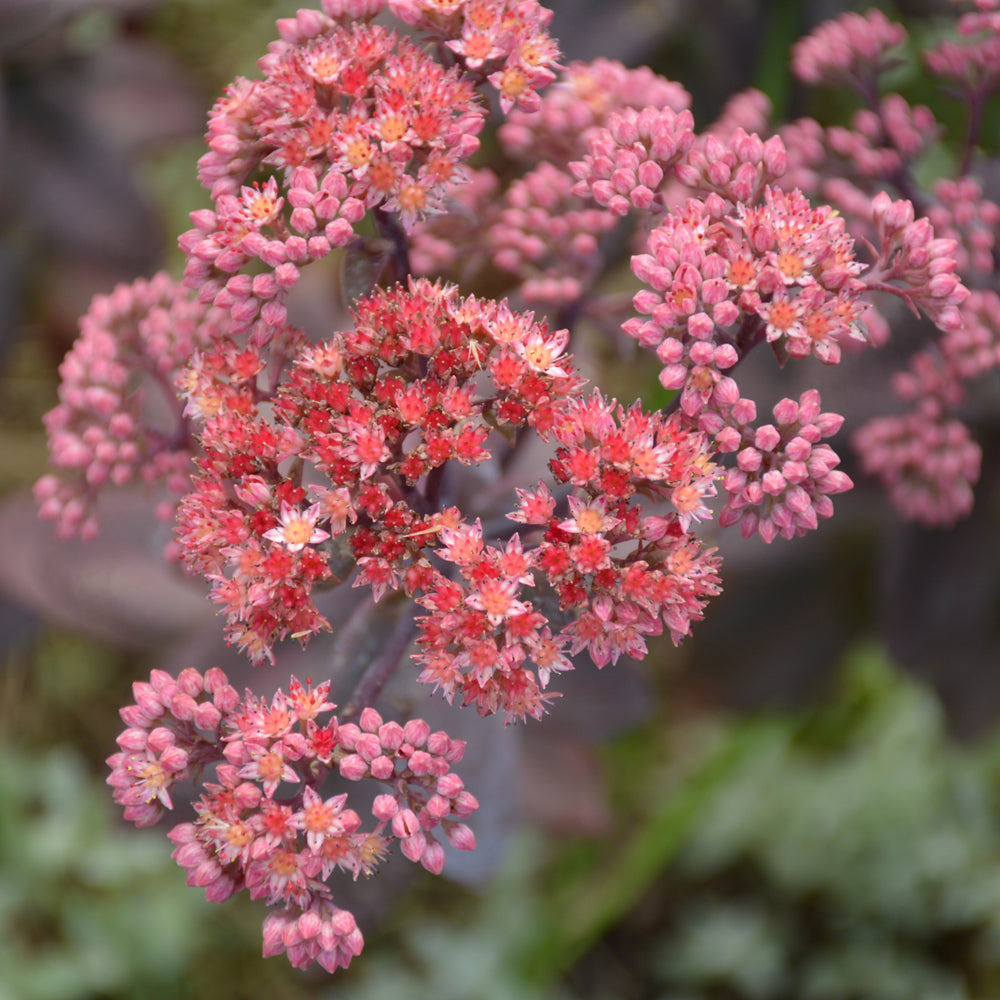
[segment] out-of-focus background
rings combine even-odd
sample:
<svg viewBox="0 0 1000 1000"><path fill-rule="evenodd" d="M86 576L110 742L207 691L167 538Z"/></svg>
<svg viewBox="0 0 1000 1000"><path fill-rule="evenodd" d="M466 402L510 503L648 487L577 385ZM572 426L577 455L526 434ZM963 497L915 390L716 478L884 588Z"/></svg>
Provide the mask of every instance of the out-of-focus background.
<svg viewBox="0 0 1000 1000"><path fill-rule="evenodd" d="M56 402L57 366L92 295L163 267L180 274L176 237L207 198L194 179L206 111L233 75L247 74L294 4L280 0L0 0L0 910L0 1000L233 1000L262 996L347 998L705 1000L993 1000L1000 995L1000 662L999 427L979 426L985 469L973 516L950 532L905 528L845 458L859 488L837 501L838 515L808 539L772 544L724 540L726 591L684 647L656 646L644 665L578 669L548 721L511 730L444 713L435 721L473 740L465 779L484 804L476 822L482 848L435 879L397 859L373 881L341 890L367 934L366 952L347 973L295 972L284 959L259 959L261 907L243 898L211 906L172 863L163 829L138 832L120 822L103 779L130 684L153 668L223 665L240 685L252 679L221 642L217 620L199 588L162 563L168 533L143 495L108 496L97 541L59 543L36 517L29 487L46 469L41 416ZM709 123L729 95L752 84L769 93L777 119L841 111L835 96L804 93L788 76L788 47L827 16L868 6L821 0L555 0L553 29L568 59L606 57L647 64L692 91L696 122ZM876 383L857 360L836 385L847 417L868 414ZM921 36L951 4L880 5ZM278 666L305 675L293 652ZM322 671L321 650L307 669Z"/></svg>

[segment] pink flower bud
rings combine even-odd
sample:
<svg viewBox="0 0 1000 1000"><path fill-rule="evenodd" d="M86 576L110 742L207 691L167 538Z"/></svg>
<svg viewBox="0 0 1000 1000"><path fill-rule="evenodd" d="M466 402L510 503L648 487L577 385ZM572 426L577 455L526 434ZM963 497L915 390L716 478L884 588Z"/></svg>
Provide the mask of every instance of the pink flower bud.
<svg viewBox="0 0 1000 1000"><path fill-rule="evenodd" d="M403 744L403 727L397 722L388 722L384 725L379 727L378 734L379 741L386 750L394 752L400 748Z"/></svg>
<svg viewBox="0 0 1000 1000"><path fill-rule="evenodd" d="M236 689L227 683L223 683L213 691L213 703L216 707L223 715L227 715L234 711L240 704L240 697ZM209 690L206 683L206 691Z"/></svg>
<svg viewBox="0 0 1000 1000"><path fill-rule="evenodd" d="M175 774L183 770L187 767L188 759L188 754L184 749L175 746L165 749L160 757L160 763L164 770Z"/></svg>
<svg viewBox="0 0 1000 1000"><path fill-rule="evenodd" d="M723 478L723 489L730 494L738 494L744 489L747 483L747 474L736 468L727 469Z"/></svg>
<svg viewBox="0 0 1000 1000"><path fill-rule="evenodd" d="M132 689L137 705L145 714L153 718L157 718L165 713L165 709L152 685L146 682L133 682Z"/></svg>
<svg viewBox="0 0 1000 1000"><path fill-rule="evenodd" d="M779 178L787 172L788 166L788 155L784 144L779 136L773 136L764 143L761 158L767 172L774 178Z"/></svg>
<svg viewBox="0 0 1000 1000"><path fill-rule="evenodd" d="M404 737L405 741L415 747L422 747L426 742L430 733L430 727L423 719L413 719L408 721L404 727Z"/></svg>
<svg viewBox="0 0 1000 1000"><path fill-rule="evenodd" d="M466 824L460 823L449 823L445 825L446 835L450 843L459 850L471 850L475 849L476 841L474 833Z"/></svg>
<svg viewBox="0 0 1000 1000"><path fill-rule="evenodd" d="M219 667L211 667L206 672L204 676L204 688L206 693L213 694L220 687L228 685L228 679L225 673Z"/></svg>
<svg viewBox="0 0 1000 1000"><path fill-rule="evenodd" d="M258 785L248 782L243 782L236 787L233 792L233 797L234 803L240 810L253 810L258 807L263 796L263 791Z"/></svg>
<svg viewBox="0 0 1000 1000"><path fill-rule="evenodd" d="M370 767L372 776L378 780L387 781L395 775L395 765L393 759L384 755L380 755L371 761Z"/></svg>
<svg viewBox="0 0 1000 1000"><path fill-rule="evenodd" d="M159 754L169 747L176 745L176 735L171 729L164 727L158 727L150 731L147 742L148 748L154 753Z"/></svg>
<svg viewBox="0 0 1000 1000"><path fill-rule="evenodd" d="M432 838L426 838L427 842L424 851L419 860L422 866L433 874L440 874L443 869L445 862L445 852L441 844Z"/></svg>
<svg viewBox="0 0 1000 1000"><path fill-rule="evenodd" d="M453 802L452 810L455 815L466 817L470 815L479 808L479 803L475 796L468 792L463 790L455 798Z"/></svg>
<svg viewBox="0 0 1000 1000"><path fill-rule="evenodd" d="M735 427L727 426L721 429L717 434L715 438L716 446L721 453L729 453L735 451L739 448L742 439L739 432Z"/></svg>
<svg viewBox="0 0 1000 1000"><path fill-rule="evenodd" d="M362 757L357 754L350 754L342 758L339 764L339 769L340 773L345 779L353 781L359 781L368 775L369 769L367 764Z"/></svg>
<svg viewBox="0 0 1000 1000"><path fill-rule="evenodd" d="M421 832L400 841L401 853L409 860L415 862L420 861L427 847L427 841L424 834Z"/></svg>
<svg viewBox="0 0 1000 1000"><path fill-rule="evenodd" d="M195 713L193 720L198 729L209 731L217 730L221 722L222 716L216 707L212 703L204 702L199 704Z"/></svg>
<svg viewBox="0 0 1000 1000"><path fill-rule="evenodd" d="M384 723L382 717L373 707L365 707L361 713L359 720L360 729L366 733L373 734L377 733Z"/></svg>
<svg viewBox="0 0 1000 1000"><path fill-rule="evenodd" d="M399 804L395 796L388 794L383 794L376 796L372 806L372 813L379 821L387 821L392 819L399 811Z"/></svg>
<svg viewBox="0 0 1000 1000"><path fill-rule="evenodd" d="M228 788L235 788L239 782L238 767L228 764L218 764L216 770L216 774L219 782L224 786Z"/></svg>
<svg viewBox="0 0 1000 1000"><path fill-rule="evenodd" d="M772 496L776 496L782 493L785 489L787 484L781 472L776 470L772 470L764 474L761 481L761 487L764 493Z"/></svg>
<svg viewBox="0 0 1000 1000"><path fill-rule="evenodd" d="M127 729L118 736L116 740L118 746L127 751L141 751L146 748L148 737L147 731L142 728L132 727Z"/></svg>
<svg viewBox="0 0 1000 1000"><path fill-rule="evenodd" d="M451 803L449 799L438 794L431 797L428 801L425 807L426 812L436 823L451 813Z"/></svg>
<svg viewBox="0 0 1000 1000"><path fill-rule="evenodd" d="M812 452L812 446L807 440L800 436L795 436L785 444L784 450L790 459L801 462L806 460Z"/></svg>
<svg viewBox="0 0 1000 1000"><path fill-rule="evenodd" d="M757 429L754 438L754 444L757 449L764 452L770 452L774 450L780 442L780 435L777 429L771 424L765 424Z"/></svg>
<svg viewBox="0 0 1000 1000"><path fill-rule="evenodd" d="M409 759L409 768L414 775L421 776L431 773L433 758L427 752L420 750L415 750L411 755Z"/></svg>
<svg viewBox="0 0 1000 1000"><path fill-rule="evenodd" d="M456 774L452 773L448 773L439 778L436 785L437 794L450 799L458 795L464 789L464 784L461 778Z"/></svg>
<svg viewBox="0 0 1000 1000"><path fill-rule="evenodd" d="M392 819L391 826L394 836L401 839L406 839L411 837L420 832L421 827L416 815L411 809L407 808L398 812Z"/></svg>
<svg viewBox="0 0 1000 1000"><path fill-rule="evenodd" d="M373 732L365 732L359 736L355 744L355 750L365 761L370 763L377 757L382 755L382 747L377 735Z"/></svg>
<svg viewBox="0 0 1000 1000"><path fill-rule="evenodd" d="M799 405L793 400L789 398L783 398L774 407L772 411L776 421L781 425L788 425L793 423L799 419Z"/></svg>
<svg viewBox="0 0 1000 1000"><path fill-rule="evenodd" d="M184 721L190 721L194 718L198 708L198 703L189 695L182 693L177 693L170 701L169 705L171 713L178 719Z"/></svg>
<svg viewBox="0 0 1000 1000"><path fill-rule="evenodd" d="M361 735L360 729L353 723L347 723L340 726L338 730L338 741L341 746L349 750L354 750Z"/></svg>

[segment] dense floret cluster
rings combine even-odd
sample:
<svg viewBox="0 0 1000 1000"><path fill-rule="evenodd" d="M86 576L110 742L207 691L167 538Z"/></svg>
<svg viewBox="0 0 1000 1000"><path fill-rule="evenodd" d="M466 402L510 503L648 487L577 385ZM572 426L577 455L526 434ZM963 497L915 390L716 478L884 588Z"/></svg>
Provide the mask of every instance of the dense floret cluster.
<svg viewBox="0 0 1000 1000"><path fill-rule="evenodd" d="M349 585L396 622L335 716L329 681L241 697L218 668L153 674L135 687L109 780L128 820L147 827L172 808L175 785L195 783L194 819L173 827L174 858L213 901L243 889L273 908L264 921L264 952L335 970L361 952L362 933L326 883L337 871L370 876L391 848L438 874L447 842L470 850L476 801L453 771L465 746L417 718L386 723L373 704L403 662L449 702L512 721L541 718L557 695L549 684L586 655L597 667L647 656L651 637L683 641L723 584L713 530L733 526L768 543L813 532L852 483L835 448L845 416L823 406L817 387L758 404L735 381L752 350L823 371L922 322L917 347L890 385L901 411L852 429L862 471L879 479L904 516L937 527L969 514L983 457L965 421L972 387L1000 366L1000 299L995 291L997 207L976 171L985 101L1000 88L997 2L957 17L957 35L924 53L929 72L956 87L969 107L968 129L949 175L930 178L926 154L945 132L933 110L888 90L885 75L907 57L907 30L876 10L828 21L793 48L791 69L806 84L853 88L863 105L844 126L805 119L775 128L765 96L736 94L713 125L699 130L680 83L605 59L561 67L548 11L534 0L326 0L283 20L255 79L237 78L211 110L199 178L212 197L179 240L187 261L182 283L161 274L96 298L62 367L59 405L46 417L54 471L35 486L42 512L64 536L96 534L100 490L136 482L167 487L162 512L177 519L169 556L207 584L230 642L262 665L286 639L305 643L330 630L329 601ZM317 331L296 327L291 301L305 268L328 257L341 264L342 311ZM642 360L629 398L610 399L582 362L612 353ZM349 808L350 791L322 790L326 781L383 783L371 807ZM492 127L490 163L469 163Z"/></svg>

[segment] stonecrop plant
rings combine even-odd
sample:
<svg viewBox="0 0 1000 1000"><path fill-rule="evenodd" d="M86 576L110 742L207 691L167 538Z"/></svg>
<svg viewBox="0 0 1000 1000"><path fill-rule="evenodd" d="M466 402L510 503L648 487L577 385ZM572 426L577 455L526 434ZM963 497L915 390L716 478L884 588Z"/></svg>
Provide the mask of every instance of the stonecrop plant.
<svg viewBox="0 0 1000 1000"><path fill-rule="evenodd" d="M855 89L861 105L849 126L772 122L764 94L738 93L715 124L696 125L682 84L608 60L565 63L537 0L329 0L282 20L255 79L235 79L212 109L198 175L211 198L179 240L187 261L182 280L163 273L96 297L62 366L58 406L46 416L53 470L35 486L41 512L63 536L93 537L106 488L145 483L176 530L166 555L203 581L225 621L225 637L255 664L274 662L275 647L331 630L318 598L337 588L364 588L392 625L352 691L295 679L272 695L240 694L217 667L137 680L108 780L129 821L156 824L183 782L195 785L194 816L169 831L176 861L213 902L243 890L267 903L263 953L334 971L362 952L362 932L328 884L336 871L370 877L393 848L435 874L445 865L444 843L472 850L476 799L457 772L466 744L416 718L386 721L373 704L393 672L407 666L451 704L514 720L543 718L557 694L551 685L584 654L598 667L647 654L647 637L685 638L723 585L714 532L729 525L769 543L815 531L852 483L833 444L845 417L823 407L818 388L758 404L737 383L739 364L754 348L769 349L779 366L802 359L859 365L893 333L919 345L890 386L899 408L851 430L863 470L883 483L903 517L944 527L970 512L981 454L960 414L972 383L994 374L1000 359L995 233L1000 209L982 193L982 115L1000 84L1000 0L955 9L953 31L919 58L966 105L967 126L943 175L929 178L921 157L943 134L933 111L887 90L886 78L911 57L905 29L876 10L828 21L794 46L791 67L803 84ZM570 353L582 325L613 340L633 339L671 401L661 409L608 397ZM339 262L345 314L320 330L293 325L295 290L304 269L328 257ZM630 246L634 293L604 290L619 247ZM378 785L373 801L323 789L337 778Z"/></svg>

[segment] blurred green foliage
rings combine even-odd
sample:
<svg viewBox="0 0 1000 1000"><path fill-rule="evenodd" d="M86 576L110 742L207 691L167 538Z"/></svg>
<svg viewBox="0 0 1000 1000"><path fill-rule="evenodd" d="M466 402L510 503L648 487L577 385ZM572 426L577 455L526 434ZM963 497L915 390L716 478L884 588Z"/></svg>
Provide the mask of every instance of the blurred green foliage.
<svg viewBox="0 0 1000 1000"><path fill-rule="evenodd" d="M207 906L179 877L162 834L116 828L107 789L94 780L75 751L61 744L39 756L5 747L0 782L0 1000L72 1000L100 996L163 998L178 995L204 924Z"/></svg>
<svg viewBox="0 0 1000 1000"><path fill-rule="evenodd" d="M846 664L840 694L825 707L800 715L774 715L725 725L653 726L608 749L609 790L621 821L620 829L602 842L546 844L534 836L520 841L504 874L481 899L467 898L447 913L419 908L398 916L391 931L368 950L350 987L329 997L370 1000L404 991L413 996L499 1000L514 997L689 1000L988 1000L1000 994L1000 738L966 748L950 741L936 697L866 648Z"/></svg>

